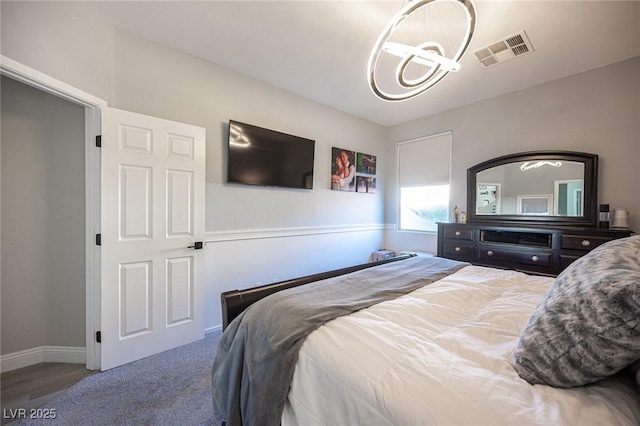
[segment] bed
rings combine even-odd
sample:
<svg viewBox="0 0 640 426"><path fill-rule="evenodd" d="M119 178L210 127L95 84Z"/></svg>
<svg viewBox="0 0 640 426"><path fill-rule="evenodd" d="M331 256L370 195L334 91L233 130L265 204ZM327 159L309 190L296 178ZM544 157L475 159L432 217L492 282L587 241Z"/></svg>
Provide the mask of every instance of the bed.
<svg viewBox="0 0 640 426"><path fill-rule="evenodd" d="M555 279L506 270L481 267L431 256L416 256L288 288L258 300L229 323L219 341L212 369L214 411L217 420L230 425L330 425L640 425L640 395L637 369L640 356L640 235L607 243L580 259Z"/></svg>

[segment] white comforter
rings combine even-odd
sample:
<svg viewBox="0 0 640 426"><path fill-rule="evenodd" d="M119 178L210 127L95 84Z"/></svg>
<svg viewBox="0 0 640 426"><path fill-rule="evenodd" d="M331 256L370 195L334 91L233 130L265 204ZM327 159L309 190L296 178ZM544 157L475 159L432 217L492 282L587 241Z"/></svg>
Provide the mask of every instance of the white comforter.
<svg viewBox="0 0 640 426"><path fill-rule="evenodd" d="M546 425L640 425L640 394L632 384L623 380L608 380L595 385L571 389L557 389L541 385L532 386L518 376L512 365L511 356L520 332L537 304L552 282L551 278L529 276L521 273L474 266L469 266L442 280L404 296L329 322L309 336L302 347L282 419L282 425Z"/></svg>

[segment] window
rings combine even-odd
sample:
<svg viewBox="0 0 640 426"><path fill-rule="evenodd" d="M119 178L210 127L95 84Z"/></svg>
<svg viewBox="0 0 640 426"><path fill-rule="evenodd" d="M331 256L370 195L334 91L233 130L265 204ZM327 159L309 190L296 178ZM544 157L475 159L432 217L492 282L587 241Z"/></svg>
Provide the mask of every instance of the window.
<svg viewBox="0 0 640 426"><path fill-rule="evenodd" d="M435 232L439 221L449 221L449 180L451 141L451 131L441 134L410 141L398 143L398 176L399 198L399 221L401 230L411 230Z"/></svg>
<svg viewBox="0 0 640 426"><path fill-rule="evenodd" d="M432 186L410 187L400 188L400 209L401 215L400 219L401 229L408 230L433 231L437 231L437 222L442 221L447 221L449 216L448 212L449 208L449 185L434 185Z"/></svg>

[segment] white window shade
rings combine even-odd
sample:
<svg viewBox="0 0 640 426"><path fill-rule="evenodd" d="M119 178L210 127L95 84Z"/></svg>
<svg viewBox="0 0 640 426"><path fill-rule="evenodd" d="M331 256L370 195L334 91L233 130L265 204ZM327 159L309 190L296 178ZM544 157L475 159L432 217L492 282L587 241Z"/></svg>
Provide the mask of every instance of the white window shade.
<svg viewBox="0 0 640 426"><path fill-rule="evenodd" d="M405 187L429 185L449 185L451 146L451 132L447 132L436 135L405 142L398 143L398 182L400 187Z"/></svg>

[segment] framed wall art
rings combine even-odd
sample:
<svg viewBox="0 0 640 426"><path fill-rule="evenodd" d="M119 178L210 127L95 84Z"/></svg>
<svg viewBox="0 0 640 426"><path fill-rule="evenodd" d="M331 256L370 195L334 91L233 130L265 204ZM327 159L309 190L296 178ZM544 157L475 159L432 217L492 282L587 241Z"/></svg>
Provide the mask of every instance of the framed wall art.
<svg viewBox="0 0 640 426"><path fill-rule="evenodd" d="M331 190L349 191L351 192L355 191L356 185L356 179L355 181L356 172L355 161L356 155L355 151L341 148L333 147L332 152L331 179Z"/></svg>
<svg viewBox="0 0 640 426"><path fill-rule="evenodd" d="M375 155L358 152L342 148L332 147L332 154L331 177L331 189L333 190L368 193L376 193L376 184L377 158Z"/></svg>

